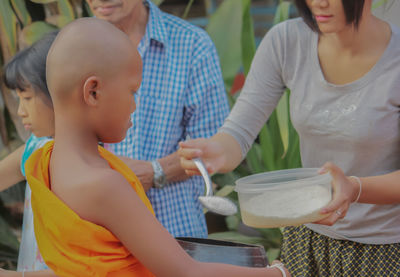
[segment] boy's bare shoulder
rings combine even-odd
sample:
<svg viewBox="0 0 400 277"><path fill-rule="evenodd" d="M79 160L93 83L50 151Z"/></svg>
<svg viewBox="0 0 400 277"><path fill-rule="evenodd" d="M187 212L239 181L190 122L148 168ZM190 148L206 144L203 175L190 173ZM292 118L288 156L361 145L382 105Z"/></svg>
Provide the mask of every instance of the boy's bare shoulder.
<svg viewBox="0 0 400 277"><path fill-rule="evenodd" d="M102 197L103 195L107 195L111 192L116 190L116 189L125 187L130 186L127 180L118 172L110 168L100 169L95 168L86 171L85 177L81 182L77 184L76 190L82 191L86 191L90 194L90 198Z"/></svg>
<svg viewBox="0 0 400 277"><path fill-rule="evenodd" d="M134 192L126 179L118 172L110 168L102 169L90 168L85 170L84 176L71 186L69 188L69 192L65 191L64 196L66 196L65 202L71 208L82 218L95 223L101 223L98 216L103 209L107 209L108 204L113 203L113 199L117 199L121 193L125 194Z"/></svg>

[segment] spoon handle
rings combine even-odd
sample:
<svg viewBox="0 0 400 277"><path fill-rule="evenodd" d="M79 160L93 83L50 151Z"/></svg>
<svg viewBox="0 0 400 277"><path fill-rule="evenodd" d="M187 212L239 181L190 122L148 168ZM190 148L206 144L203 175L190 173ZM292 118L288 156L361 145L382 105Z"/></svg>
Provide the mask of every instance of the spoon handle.
<svg viewBox="0 0 400 277"><path fill-rule="evenodd" d="M211 196L213 195L212 188L212 182L207 170L204 164L200 158L195 158L191 160L196 164L196 165L200 172L205 182L206 186L206 192L205 196Z"/></svg>

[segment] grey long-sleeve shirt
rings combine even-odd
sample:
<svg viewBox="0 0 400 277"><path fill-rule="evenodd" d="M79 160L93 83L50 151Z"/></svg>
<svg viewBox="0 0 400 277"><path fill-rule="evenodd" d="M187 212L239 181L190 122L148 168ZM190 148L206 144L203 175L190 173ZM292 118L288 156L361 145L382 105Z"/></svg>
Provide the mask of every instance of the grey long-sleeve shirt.
<svg viewBox="0 0 400 277"><path fill-rule="evenodd" d="M291 90L290 111L293 124L299 134L302 163L304 167L320 167L327 161L332 161L342 168L347 175L366 176L382 174L400 169L400 30L392 25L392 37L386 50L374 67L360 79L345 85L334 85L326 81L320 67L317 50L318 34L314 32L300 19L293 19L280 24L271 29L260 44L242 92L229 116L219 131L233 135L241 146L244 157L255 138L277 104L286 87ZM400 205L374 205L357 203L350 206L347 216L332 227L313 224L306 225L317 232L336 239L342 239L371 244L400 243Z"/></svg>

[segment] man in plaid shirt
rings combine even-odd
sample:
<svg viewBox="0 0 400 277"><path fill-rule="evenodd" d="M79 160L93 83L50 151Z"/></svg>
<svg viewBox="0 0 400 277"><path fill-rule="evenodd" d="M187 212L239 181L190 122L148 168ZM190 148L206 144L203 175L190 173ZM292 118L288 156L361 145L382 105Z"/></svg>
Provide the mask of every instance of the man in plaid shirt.
<svg viewBox="0 0 400 277"><path fill-rule="evenodd" d="M207 237L208 233L202 207L197 198L204 193L204 183L200 177L188 177L181 167L177 153L178 143L187 138L211 137L222 124L229 111L217 53L211 39L203 30L176 17L163 12L150 1L134 0L87 0L95 16L108 21L126 33L137 47L143 61L143 72L141 88L136 93L137 110L132 114L132 126L123 142L106 146L116 154L131 158L125 160L142 182L155 211L157 218L173 236L200 237Z"/></svg>

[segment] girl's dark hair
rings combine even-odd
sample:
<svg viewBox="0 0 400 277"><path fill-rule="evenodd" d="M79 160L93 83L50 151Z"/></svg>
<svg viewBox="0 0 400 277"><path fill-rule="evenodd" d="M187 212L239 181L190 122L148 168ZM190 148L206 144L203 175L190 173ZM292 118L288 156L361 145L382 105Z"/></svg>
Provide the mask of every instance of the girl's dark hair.
<svg viewBox="0 0 400 277"><path fill-rule="evenodd" d="M360 22L362 16L365 0L342 0L342 4L343 6L347 24L353 24L357 28ZM307 5L305 0L295 0L295 4L301 17L303 18L305 22L313 31L320 32L319 28L310 10Z"/></svg>
<svg viewBox="0 0 400 277"><path fill-rule="evenodd" d="M18 89L23 91L31 86L35 92L39 91L45 94L50 100L50 96L46 81L46 60L48 52L59 31L54 31L47 34L29 47L16 54L4 67L4 81L7 87L11 89Z"/></svg>

